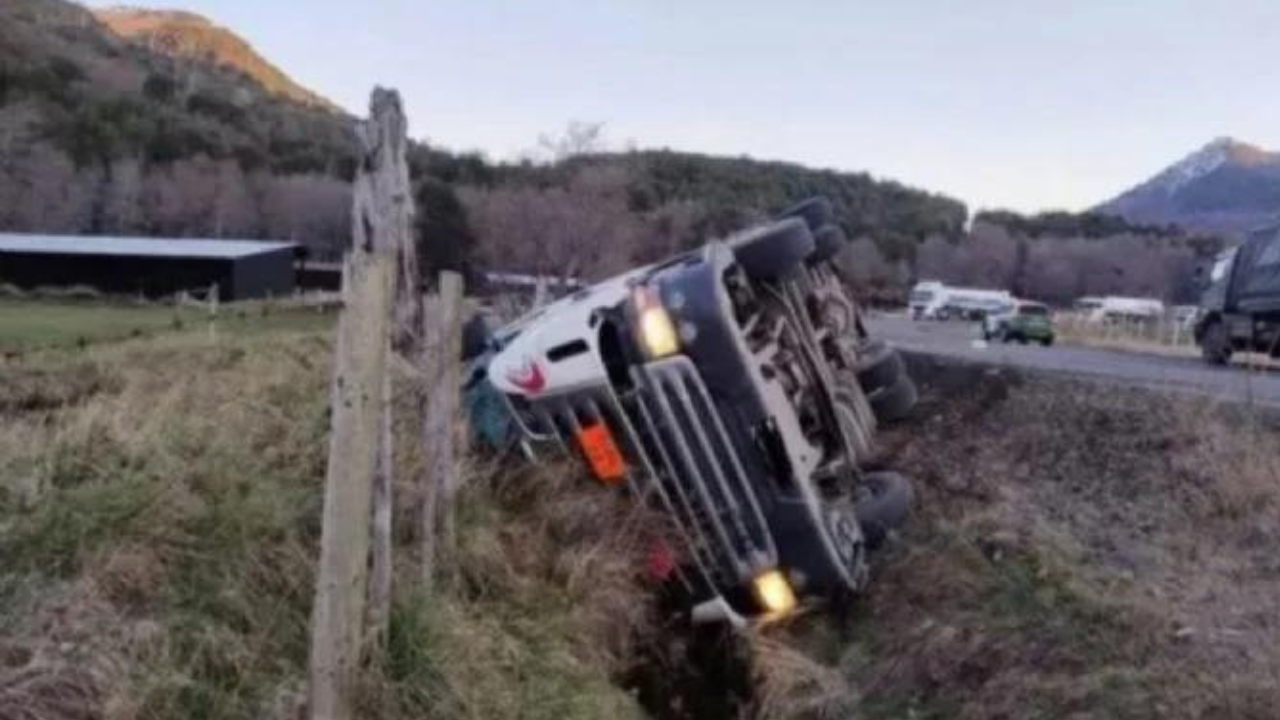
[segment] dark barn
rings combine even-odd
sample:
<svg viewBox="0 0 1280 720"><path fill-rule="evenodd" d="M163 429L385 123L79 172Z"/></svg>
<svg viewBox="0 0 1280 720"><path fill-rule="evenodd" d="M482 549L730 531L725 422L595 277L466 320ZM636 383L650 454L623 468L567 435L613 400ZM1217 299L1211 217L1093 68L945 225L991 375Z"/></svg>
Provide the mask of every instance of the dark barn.
<svg viewBox="0 0 1280 720"><path fill-rule="evenodd" d="M230 301L292 294L296 286L294 261L299 247L293 243L228 240L201 240L0 234L0 281L23 288L87 286L109 294L129 294L156 297L172 295L182 291L204 291L216 284L220 300Z"/></svg>

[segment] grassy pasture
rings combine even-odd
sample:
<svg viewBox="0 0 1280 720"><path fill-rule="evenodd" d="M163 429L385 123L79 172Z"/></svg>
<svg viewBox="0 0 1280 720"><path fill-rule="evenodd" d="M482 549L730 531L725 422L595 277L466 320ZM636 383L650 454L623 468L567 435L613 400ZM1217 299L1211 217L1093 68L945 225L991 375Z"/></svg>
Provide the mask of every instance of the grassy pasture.
<svg viewBox="0 0 1280 720"><path fill-rule="evenodd" d="M73 348L128 339L178 333L221 333L239 335L288 330L324 330L332 324L334 315L293 304L259 301L223 305L215 316L202 307L157 303L132 302L120 299L28 298L1 298L0 303L0 353L13 353L41 349Z"/></svg>

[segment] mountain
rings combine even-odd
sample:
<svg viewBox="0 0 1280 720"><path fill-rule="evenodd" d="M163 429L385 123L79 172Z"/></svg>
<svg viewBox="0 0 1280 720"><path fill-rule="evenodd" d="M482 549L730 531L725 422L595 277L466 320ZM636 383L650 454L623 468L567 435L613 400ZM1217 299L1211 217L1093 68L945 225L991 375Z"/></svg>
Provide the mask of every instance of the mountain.
<svg viewBox="0 0 1280 720"><path fill-rule="evenodd" d="M206 18L189 12L152 10L134 7L121 6L93 11L94 16L108 28L121 37L144 46L153 52L183 59L206 62L240 71L269 91L294 101L337 111L336 105L310 90L301 86L280 69L264 58L247 42L233 32L215 24Z"/></svg>
<svg viewBox="0 0 1280 720"><path fill-rule="evenodd" d="M154 26L156 42L144 43L125 39L86 8L64 0L3 0L0 4L0 137L19 150L46 143L69 157L75 166L100 165L131 158L153 166L201 156L216 160L233 159L247 170L266 168L275 173L317 172L334 175L348 174L354 161L350 118L332 111L312 94L296 86L230 33L219 30L211 23L188 16L182 26L210 28L199 40L179 40L189 36L160 29L166 25L142 11L116 11L114 25L127 25L144 34ZM201 54L192 49L206 42L224 49Z"/></svg>
<svg viewBox="0 0 1280 720"><path fill-rule="evenodd" d="M194 53L197 42L139 42L123 38L84 7L64 0L0 0L0 231L296 239L319 249L341 247L349 233L349 179L355 168L352 118L333 111L309 94L304 100L267 69L270 65L226 38L214 44L226 53ZM132 26L142 33L148 25L140 20ZM185 25L214 25L186 18Z"/></svg>
<svg viewBox="0 0 1280 720"><path fill-rule="evenodd" d="M1120 215L1131 222L1156 225L1174 223L1193 230L1238 234L1260 225L1280 219L1280 155L1231 138L1219 138L1159 173L1151 179L1096 208L1098 212Z"/></svg>
<svg viewBox="0 0 1280 720"><path fill-rule="evenodd" d="M95 13L67 0L0 0L0 231L285 239L306 243L318 257L336 258L349 240L350 181L355 166L353 119L292 81L231 32L191 14L124 9ZM830 195L840 222L851 235L872 238L892 263L908 262L926 237L961 235L968 212L962 202L861 173L814 169L794 164L656 150L621 153L592 152L551 164L493 162L478 153L460 154L411 142L410 161L427 222L440 223L431 240L470 236L465 227L484 228L474 205L459 202L458 189L494 194L486 206L541 207L554 228L576 220L550 211L589 214L592 198L607 200L621 226L638 227L637 233L617 241L646 257L719 236L811 194ZM428 257L453 257L460 248L449 247Z"/></svg>

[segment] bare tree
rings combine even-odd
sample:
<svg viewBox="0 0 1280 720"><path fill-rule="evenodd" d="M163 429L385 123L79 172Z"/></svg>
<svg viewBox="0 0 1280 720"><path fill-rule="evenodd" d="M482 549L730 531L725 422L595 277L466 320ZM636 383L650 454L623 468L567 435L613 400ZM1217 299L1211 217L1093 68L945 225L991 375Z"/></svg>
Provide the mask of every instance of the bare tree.
<svg viewBox="0 0 1280 720"><path fill-rule="evenodd" d="M616 167L587 167L578 173L567 188L540 188L517 186L485 190L466 189L461 195L476 233L482 260L491 268L559 278L577 277L596 278L625 267L630 261L636 245L647 233L643 221L628 209L625 171Z"/></svg>
<svg viewBox="0 0 1280 720"><path fill-rule="evenodd" d="M296 241L306 244L320 257L336 259L347 242L350 230L351 185L338 179L317 174L277 177L264 176L257 179L257 190L260 194L261 221L266 235L273 238Z"/></svg>
<svg viewBox="0 0 1280 720"><path fill-rule="evenodd" d="M606 146L603 122L587 122L574 120L569 122L564 130L558 135L541 134L538 139L539 155L551 162L558 162L572 157L602 152Z"/></svg>
<svg viewBox="0 0 1280 720"><path fill-rule="evenodd" d="M211 214L212 226L210 230L212 237L251 237L255 235L259 222L259 211L249 189L244 173L237 163L226 159L217 163L213 169L214 181L213 207Z"/></svg>
<svg viewBox="0 0 1280 720"><path fill-rule="evenodd" d="M932 235L918 247L916 257L916 274L919 279L956 283L965 281L957 271L957 257L960 253L957 243L939 235Z"/></svg>
<svg viewBox="0 0 1280 720"><path fill-rule="evenodd" d="M645 234L633 249L633 261L641 263L653 262L680 252L699 239L695 236L698 223L705 213L705 209L702 204L691 200L680 200L668 203L656 209L645 219L647 226Z"/></svg>
<svg viewBox="0 0 1280 720"><path fill-rule="evenodd" d="M108 195L104 204L105 226L108 231L120 234L133 234L139 232L142 226L141 196L144 171L140 158L126 158L116 161L112 174L114 181L108 190Z"/></svg>
<svg viewBox="0 0 1280 720"><path fill-rule="evenodd" d="M85 232L90 223L99 182L99 173L92 170L79 170L65 153L44 142L33 142L29 145L18 145L19 149L11 155L0 157L0 227L12 230L36 232Z"/></svg>
<svg viewBox="0 0 1280 720"><path fill-rule="evenodd" d="M905 289L909 272L905 264L890 262L873 240L863 237L852 241L836 258L837 267L843 280L863 293L872 297L888 298L901 294L901 290Z"/></svg>

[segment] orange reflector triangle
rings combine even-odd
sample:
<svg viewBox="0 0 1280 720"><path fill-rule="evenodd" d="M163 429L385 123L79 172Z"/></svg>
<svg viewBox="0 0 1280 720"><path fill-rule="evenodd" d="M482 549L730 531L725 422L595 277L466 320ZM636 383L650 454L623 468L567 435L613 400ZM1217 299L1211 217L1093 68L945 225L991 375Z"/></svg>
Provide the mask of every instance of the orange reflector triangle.
<svg viewBox="0 0 1280 720"><path fill-rule="evenodd" d="M613 485L624 479L626 475L626 463L608 427L602 423L596 423L582 427L579 431L577 438L589 465L598 480L606 484Z"/></svg>

